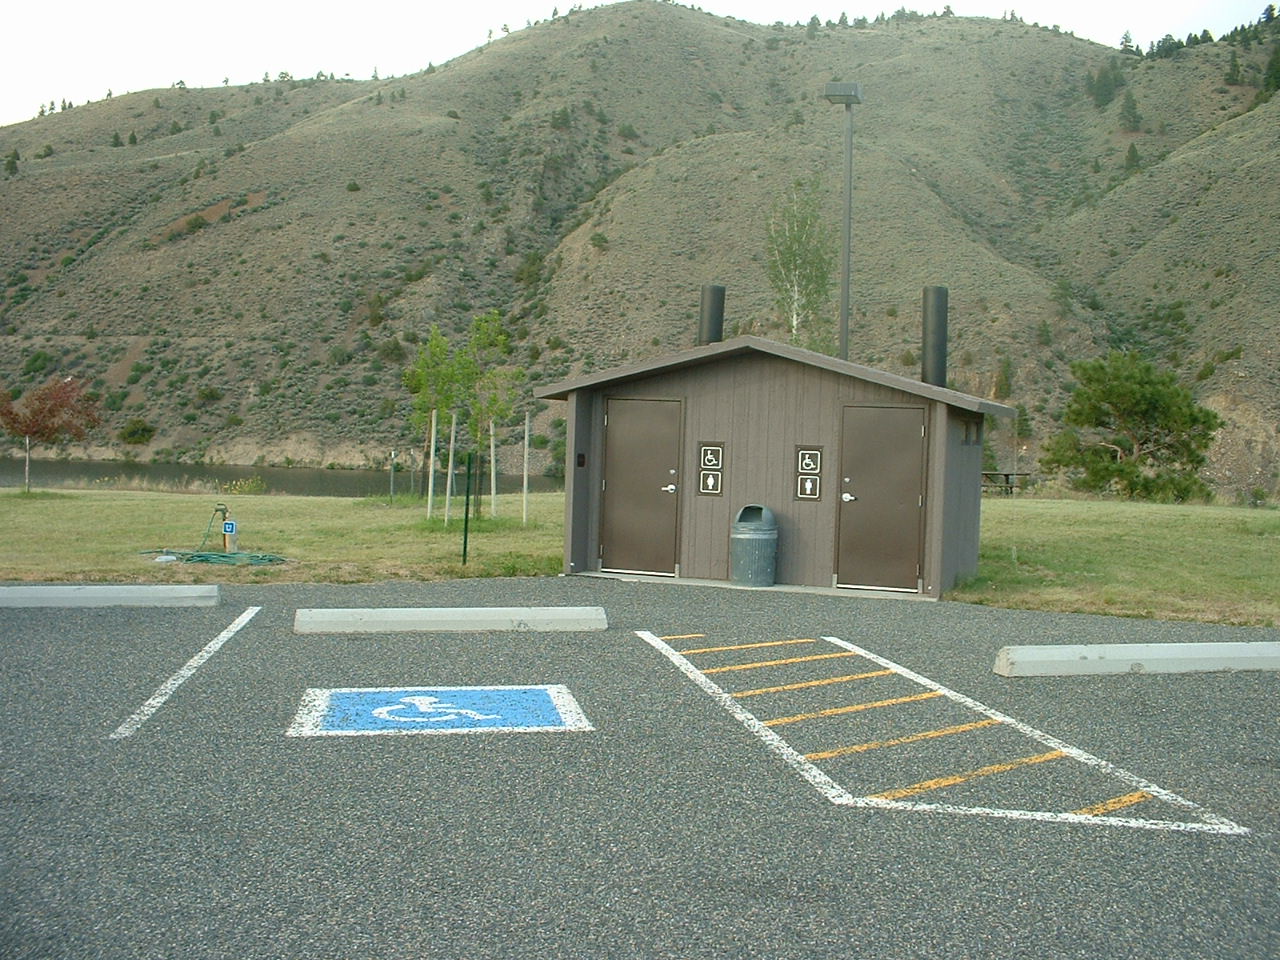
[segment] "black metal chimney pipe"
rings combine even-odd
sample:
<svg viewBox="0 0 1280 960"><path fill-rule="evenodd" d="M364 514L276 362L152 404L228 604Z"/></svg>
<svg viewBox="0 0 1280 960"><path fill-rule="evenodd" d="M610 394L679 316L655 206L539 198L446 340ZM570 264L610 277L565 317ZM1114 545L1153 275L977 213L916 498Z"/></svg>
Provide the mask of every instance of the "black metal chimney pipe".
<svg viewBox="0 0 1280 960"><path fill-rule="evenodd" d="M723 285L707 284L702 286L697 339L697 346L723 341L724 306L726 289Z"/></svg>
<svg viewBox="0 0 1280 960"><path fill-rule="evenodd" d="M945 388L947 380L947 352L948 288L941 286L925 286L923 292L922 367L922 382Z"/></svg>

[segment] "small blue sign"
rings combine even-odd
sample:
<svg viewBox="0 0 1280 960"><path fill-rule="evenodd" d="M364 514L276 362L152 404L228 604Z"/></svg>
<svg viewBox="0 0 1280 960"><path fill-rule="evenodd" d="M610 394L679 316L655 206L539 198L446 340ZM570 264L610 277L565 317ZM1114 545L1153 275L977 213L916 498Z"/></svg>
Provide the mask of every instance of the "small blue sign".
<svg viewBox="0 0 1280 960"><path fill-rule="evenodd" d="M235 535L237 527L236 521L228 520L223 522L222 528L225 535Z"/></svg>
<svg viewBox="0 0 1280 960"><path fill-rule="evenodd" d="M593 729L567 688L562 685L527 685L519 686L411 687L307 689L287 736L334 736L468 733L588 731Z"/></svg>

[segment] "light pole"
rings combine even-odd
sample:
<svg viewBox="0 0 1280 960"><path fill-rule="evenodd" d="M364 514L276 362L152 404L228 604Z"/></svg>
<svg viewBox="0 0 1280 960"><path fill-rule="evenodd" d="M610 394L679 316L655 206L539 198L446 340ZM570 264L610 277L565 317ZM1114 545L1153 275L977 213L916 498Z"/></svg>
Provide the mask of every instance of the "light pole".
<svg viewBox="0 0 1280 960"><path fill-rule="evenodd" d="M839 358L847 360L849 355L850 301L852 225L853 161L853 124L852 105L863 103L860 84L849 82L832 82L825 85L824 96L829 102L843 104L845 108L845 148L843 241L839 341Z"/></svg>

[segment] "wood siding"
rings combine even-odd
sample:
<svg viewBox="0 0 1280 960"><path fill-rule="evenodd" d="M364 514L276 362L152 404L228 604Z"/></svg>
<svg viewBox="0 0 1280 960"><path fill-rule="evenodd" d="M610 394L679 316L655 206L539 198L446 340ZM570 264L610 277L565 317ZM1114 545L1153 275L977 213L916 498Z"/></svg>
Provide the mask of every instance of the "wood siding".
<svg viewBox="0 0 1280 960"><path fill-rule="evenodd" d="M680 576L728 580L730 526L741 506L758 503L773 510L779 526L778 583L832 586L835 566L835 530L839 492L838 464L842 411L847 404L901 405L926 408L931 404L905 392L761 354L602 387L600 396L685 400L685 431L680 483L681 511ZM821 500L796 500L795 448L799 445L823 448ZM725 443L722 496L698 495L698 444L715 441Z"/></svg>

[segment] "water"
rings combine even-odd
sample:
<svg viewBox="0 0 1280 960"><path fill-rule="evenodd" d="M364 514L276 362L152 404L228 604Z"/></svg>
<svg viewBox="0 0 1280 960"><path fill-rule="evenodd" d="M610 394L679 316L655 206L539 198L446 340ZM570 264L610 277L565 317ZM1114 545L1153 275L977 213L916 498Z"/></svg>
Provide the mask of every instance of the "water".
<svg viewBox="0 0 1280 960"><path fill-rule="evenodd" d="M242 489L246 491L312 496L361 497L390 495L390 473L386 470L334 470L324 469L109 461L33 460L31 466L32 488L103 488L150 489L223 493L229 484L256 485L255 476L265 484L265 490ZM20 488L23 483L23 460L19 458L0 458L0 488ZM397 497L421 493L423 482L421 473L397 469L394 488ZM563 490L563 480L531 475L529 482L532 493ZM518 493L522 487L521 476L498 476L498 493ZM444 494L444 476L442 470L436 475L436 495ZM457 490L462 491L466 474L458 472L455 481Z"/></svg>

